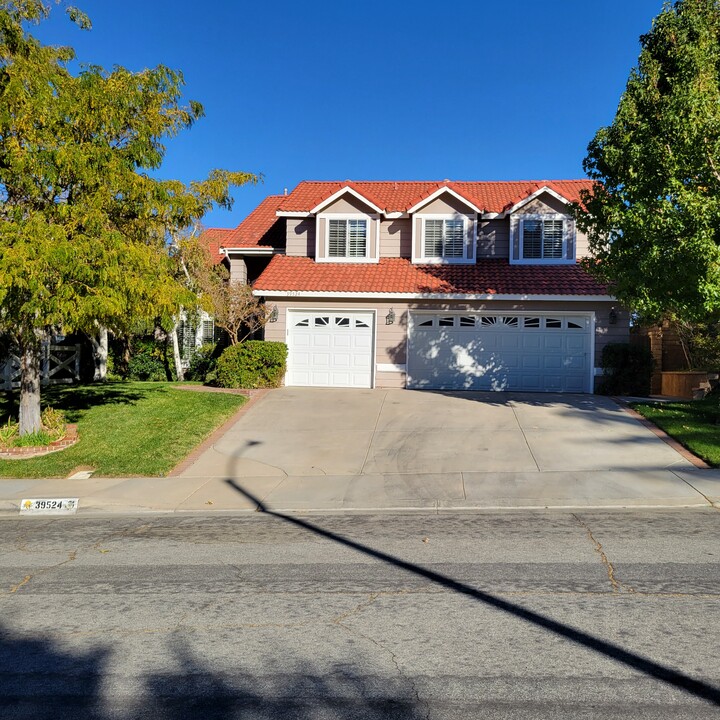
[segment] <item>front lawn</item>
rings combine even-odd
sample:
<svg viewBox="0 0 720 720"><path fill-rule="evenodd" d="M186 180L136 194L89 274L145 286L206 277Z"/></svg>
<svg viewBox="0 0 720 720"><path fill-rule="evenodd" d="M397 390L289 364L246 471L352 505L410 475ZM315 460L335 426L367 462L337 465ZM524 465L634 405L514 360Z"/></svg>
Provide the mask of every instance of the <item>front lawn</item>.
<svg viewBox="0 0 720 720"><path fill-rule="evenodd" d="M631 407L666 432L699 457L714 466L720 466L720 399L716 396L704 400L688 402L635 404Z"/></svg>
<svg viewBox="0 0 720 720"><path fill-rule="evenodd" d="M24 460L0 460L0 477L65 477L77 466L90 466L96 469L96 474L109 477L129 475L161 476L166 474L196 446L245 402L245 398L235 395L180 390L168 383L120 382L85 386L56 386L42 390L42 404L64 411L68 422L77 423L80 439L77 444L68 449L45 456ZM17 418L17 392L11 396L0 394L0 423L5 423L10 415Z"/></svg>

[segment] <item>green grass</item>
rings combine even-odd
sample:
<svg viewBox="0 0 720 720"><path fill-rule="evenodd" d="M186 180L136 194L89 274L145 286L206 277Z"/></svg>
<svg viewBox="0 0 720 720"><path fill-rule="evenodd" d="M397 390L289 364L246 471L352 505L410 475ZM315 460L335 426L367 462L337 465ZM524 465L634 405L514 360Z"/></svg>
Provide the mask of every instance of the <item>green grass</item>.
<svg viewBox="0 0 720 720"><path fill-rule="evenodd" d="M79 465L95 467L97 475L114 477L131 475L164 476L196 446L245 402L245 398L234 395L179 390L168 383L119 382L100 385L50 387L42 391L42 407L51 406L64 412L68 422L77 423L80 441L71 448L45 456L23 460L0 460L0 477L32 478L39 477L65 477ZM17 394L0 396L0 424L7 422L8 417L17 417Z"/></svg>
<svg viewBox="0 0 720 720"><path fill-rule="evenodd" d="M715 467L720 466L720 398L714 396L700 401L669 403L633 404L634 409L666 432L699 457Z"/></svg>

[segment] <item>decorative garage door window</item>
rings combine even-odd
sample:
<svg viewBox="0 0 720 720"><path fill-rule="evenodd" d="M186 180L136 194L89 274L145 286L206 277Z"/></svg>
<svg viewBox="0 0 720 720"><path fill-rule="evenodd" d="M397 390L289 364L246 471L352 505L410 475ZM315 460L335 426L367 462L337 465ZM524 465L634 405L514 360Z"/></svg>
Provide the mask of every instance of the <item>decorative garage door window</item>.
<svg viewBox="0 0 720 720"><path fill-rule="evenodd" d="M592 392L592 324L590 315L538 313L476 313L434 314L418 312L411 314L407 361L408 387L422 389L491 390L506 390L552 392Z"/></svg>
<svg viewBox="0 0 720 720"><path fill-rule="evenodd" d="M287 385L330 387L372 387L374 347L373 336L374 314L369 312L353 312L329 311L307 312L289 311L288 316L288 370L285 381Z"/></svg>

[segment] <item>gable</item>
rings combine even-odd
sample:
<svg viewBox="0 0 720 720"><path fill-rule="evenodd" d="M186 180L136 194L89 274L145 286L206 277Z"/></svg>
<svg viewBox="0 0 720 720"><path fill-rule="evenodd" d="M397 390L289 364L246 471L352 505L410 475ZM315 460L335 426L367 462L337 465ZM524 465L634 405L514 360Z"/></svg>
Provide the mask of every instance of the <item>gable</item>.
<svg viewBox="0 0 720 720"><path fill-rule="evenodd" d="M571 214L568 205L547 192L544 192L537 197L531 200L520 208L515 211L515 214L541 214L556 213L566 215Z"/></svg>
<svg viewBox="0 0 720 720"><path fill-rule="evenodd" d="M318 214L350 214L361 213L369 215L375 214L376 211L368 204L363 202L359 199L348 193L346 193L321 209Z"/></svg>
<svg viewBox="0 0 720 720"><path fill-rule="evenodd" d="M468 215L475 212L473 208L453 195L446 192L432 200L428 204L416 209L415 214L455 214Z"/></svg>

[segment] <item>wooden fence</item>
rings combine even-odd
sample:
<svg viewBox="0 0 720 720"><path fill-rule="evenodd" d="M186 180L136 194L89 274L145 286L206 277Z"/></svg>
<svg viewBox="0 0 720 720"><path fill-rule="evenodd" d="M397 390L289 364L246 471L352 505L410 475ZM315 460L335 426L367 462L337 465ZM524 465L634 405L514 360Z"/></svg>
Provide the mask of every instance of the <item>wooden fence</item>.
<svg viewBox="0 0 720 720"><path fill-rule="evenodd" d="M69 384L79 381L80 369L80 357L81 345L56 345L45 342L42 346L41 367L41 385ZM2 368L2 390L8 390L19 388L20 384L20 357L12 349Z"/></svg>

